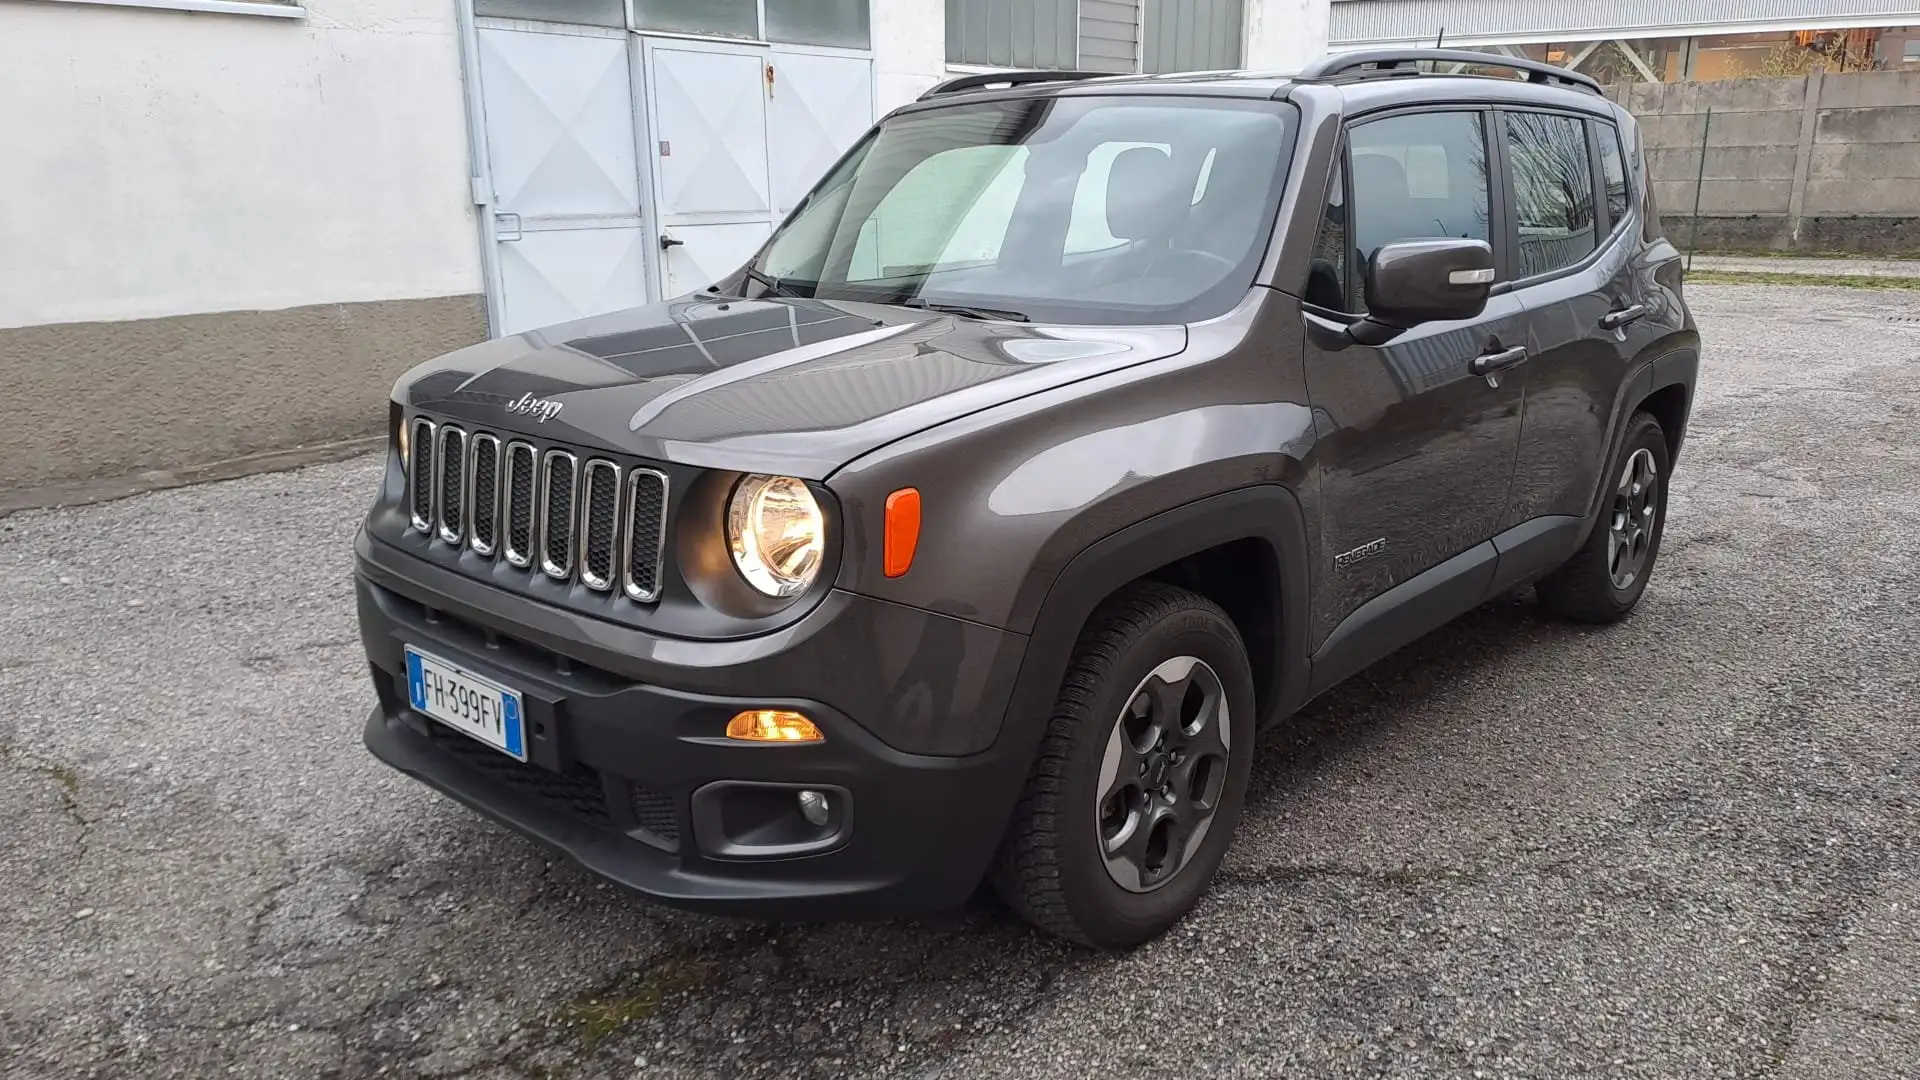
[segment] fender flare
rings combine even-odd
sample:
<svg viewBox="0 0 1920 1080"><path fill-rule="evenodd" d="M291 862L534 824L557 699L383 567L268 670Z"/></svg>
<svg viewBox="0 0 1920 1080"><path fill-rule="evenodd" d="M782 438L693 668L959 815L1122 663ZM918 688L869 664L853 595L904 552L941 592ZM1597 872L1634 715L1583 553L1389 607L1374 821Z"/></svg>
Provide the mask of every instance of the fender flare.
<svg viewBox="0 0 1920 1080"><path fill-rule="evenodd" d="M1606 460L1586 515L1586 523L1580 534L1582 544L1606 506L1612 478L1620 465L1621 442L1628 422L1641 405L1656 392L1678 384L1686 389L1688 410L1690 414L1700 359L1697 348L1687 345L1671 349L1644 363L1628 381L1626 389L1619 397L1615 414L1610 423ZM1684 439L1685 425L1673 435L1674 459Z"/></svg>
<svg viewBox="0 0 1920 1080"><path fill-rule="evenodd" d="M1279 588L1271 688L1264 711L1267 721L1286 716L1304 700L1309 676L1305 646L1308 623L1308 550L1305 517L1293 491L1276 485L1258 485L1209 496L1163 511L1098 540L1071 559L1046 589L1008 706L1003 731L1013 738L1031 741L1022 751L1028 758L1043 733L1080 633L1099 604L1120 588L1178 560L1225 543L1253 539L1267 544L1275 558Z"/></svg>
<svg viewBox="0 0 1920 1080"><path fill-rule="evenodd" d="M1677 385L1685 390L1687 401L1683 421L1678 430L1668 433L1672 439L1671 463L1677 459L1684 440L1698 381L1700 354L1695 347L1682 347L1661 355L1653 360L1649 367L1649 381L1644 392L1634 399L1634 408L1658 391Z"/></svg>

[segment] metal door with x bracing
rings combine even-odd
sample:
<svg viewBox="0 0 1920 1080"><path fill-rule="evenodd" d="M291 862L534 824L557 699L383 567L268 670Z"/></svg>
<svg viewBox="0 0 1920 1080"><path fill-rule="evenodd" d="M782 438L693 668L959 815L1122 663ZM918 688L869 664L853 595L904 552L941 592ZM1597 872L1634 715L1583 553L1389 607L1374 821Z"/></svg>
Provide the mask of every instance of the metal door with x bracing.
<svg viewBox="0 0 1920 1080"><path fill-rule="evenodd" d="M872 60L864 55L823 48L776 47L649 39L646 52L656 208L660 225L660 277L663 297L697 290L728 274L745 262L845 149L864 133L873 121Z"/></svg>
<svg viewBox="0 0 1920 1080"><path fill-rule="evenodd" d="M508 334L646 303L649 254L636 156L630 37L620 30L552 32L483 25L476 31L487 159L492 186L493 235L498 255L498 334Z"/></svg>

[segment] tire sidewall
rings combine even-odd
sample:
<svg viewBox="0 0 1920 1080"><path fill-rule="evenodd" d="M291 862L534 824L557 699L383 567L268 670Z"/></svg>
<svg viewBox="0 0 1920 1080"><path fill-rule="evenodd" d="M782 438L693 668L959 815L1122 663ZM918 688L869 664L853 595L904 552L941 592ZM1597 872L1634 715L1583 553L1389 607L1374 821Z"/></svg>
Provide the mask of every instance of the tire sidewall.
<svg viewBox="0 0 1920 1080"><path fill-rule="evenodd" d="M1080 717L1077 753L1065 779L1058 834L1061 839L1061 889L1089 936L1101 942L1132 943L1155 937L1191 908L1209 884L1232 841L1248 788L1255 728L1252 678L1244 648L1232 624L1210 607L1194 605L1158 621L1127 646L1111 669L1103 674L1101 688L1087 716ZM1107 872L1099 841L1096 796L1102 759L1113 726L1139 682L1164 660L1188 654L1205 661L1222 680L1229 714L1230 741L1226 782L1207 835L1191 860L1169 883L1148 893L1134 893L1118 885Z"/></svg>

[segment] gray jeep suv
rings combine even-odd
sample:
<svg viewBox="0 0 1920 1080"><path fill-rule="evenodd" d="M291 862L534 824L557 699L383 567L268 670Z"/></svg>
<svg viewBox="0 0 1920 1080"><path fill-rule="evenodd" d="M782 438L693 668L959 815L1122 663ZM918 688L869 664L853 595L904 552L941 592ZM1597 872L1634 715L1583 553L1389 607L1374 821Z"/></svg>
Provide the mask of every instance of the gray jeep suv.
<svg viewBox="0 0 1920 1080"><path fill-rule="evenodd" d="M1696 379L1699 339L1682 297L1681 268L1652 207L1635 123L1583 76L1502 56L1424 51L1340 55L1295 76L1100 77L1059 71L960 77L885 118L835 166L746 267L698 295L475 345L418 367L396 384L385 483L356 541L359 620L378 698L364 740L378 758L637 892L669 904L782 920L897 914L956 906L988 880L1014 909L1049 932L1117 948L1156 936L1196 903L1232 841L1261 731L1368 664L1493 597L1532 583L1546 609L1596 623L1625 617L1648 585Z"/></svg>

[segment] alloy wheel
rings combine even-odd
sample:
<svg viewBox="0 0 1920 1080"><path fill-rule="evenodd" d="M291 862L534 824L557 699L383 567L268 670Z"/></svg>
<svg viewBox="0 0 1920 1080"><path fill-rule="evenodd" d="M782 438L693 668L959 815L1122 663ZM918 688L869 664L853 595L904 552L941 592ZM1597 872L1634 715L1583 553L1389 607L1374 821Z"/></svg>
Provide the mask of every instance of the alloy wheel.
<svg viewBox="0 0 1920 1080"><path fill-rule="evenodd" d="M1161 663L1137 685L1111 729L1100 771L1094 817L1107 872L1118 885L1132 892L1150 892L1172 881L1202 844L1220 802L1228 773L1231 733L1224 686L1214 669L1195 656L1179 656Z"/></svg>
<svg viewBox="0 0 1920 1080"><path fill-rule="evenodd" d="M1658 467L1651 450L1641 447L1630 456L1622 472L1614 499L1609 527L1608 552L1608 568L1614 588L1623 592L1632 587L1644 570L1652 547L1658 509L1657 491L1659 482Z"/></svg>

